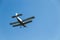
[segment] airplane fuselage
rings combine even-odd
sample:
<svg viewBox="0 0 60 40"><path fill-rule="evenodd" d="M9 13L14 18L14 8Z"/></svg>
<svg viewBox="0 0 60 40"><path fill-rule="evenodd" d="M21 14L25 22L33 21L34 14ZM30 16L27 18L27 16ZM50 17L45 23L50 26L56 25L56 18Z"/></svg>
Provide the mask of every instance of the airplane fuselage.
<svg viewBox="0 0 60 40"><path fill-rule="evenodd" d="M26 27L24 23L21 18L17 17L16 18L20 24L24 26L25 27Z"/></svg>

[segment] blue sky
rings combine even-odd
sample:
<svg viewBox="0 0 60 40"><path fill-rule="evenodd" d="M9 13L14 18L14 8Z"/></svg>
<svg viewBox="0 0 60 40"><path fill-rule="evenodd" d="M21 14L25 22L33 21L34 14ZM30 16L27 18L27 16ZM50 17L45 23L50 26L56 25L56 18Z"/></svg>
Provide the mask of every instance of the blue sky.
<svg viewBox="0 0 60 40"><path fill-rule="evenodd" d="M0 0L0 40L60 40L60 1L58 0ZM24 19L30 17L31 16L35 16L35 18L32 23L25 25L28 27L24 28L16 27L15 28L8 24L11 22L16 21L16 19L12 19L11 16L15 15L16 12L21 13L24 15L20 17Z"/></svg>

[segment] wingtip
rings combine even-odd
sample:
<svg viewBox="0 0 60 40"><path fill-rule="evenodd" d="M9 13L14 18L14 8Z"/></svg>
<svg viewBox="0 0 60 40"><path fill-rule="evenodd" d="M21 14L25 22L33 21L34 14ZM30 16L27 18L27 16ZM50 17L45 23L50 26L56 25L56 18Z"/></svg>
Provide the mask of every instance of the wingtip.
<svg viewBox="0 0 60 40"><path fill-rule="evenodd" d="M35 18L35 16L32 16L32 18Z"/></svg>

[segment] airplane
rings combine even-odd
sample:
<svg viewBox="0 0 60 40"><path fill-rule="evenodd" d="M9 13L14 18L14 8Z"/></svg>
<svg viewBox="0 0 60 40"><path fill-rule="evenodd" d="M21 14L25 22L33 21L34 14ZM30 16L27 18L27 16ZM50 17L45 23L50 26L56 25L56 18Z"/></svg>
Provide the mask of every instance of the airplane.
<svg viewBox="0 0 60 40"><path fill-rule="evenodd" d="M33 16L29 18L23 20L18 16L22 16L22 14L20 14L16 13L16 16L12 16L12 18L16 18L17 20L17 22L13 22L9 24L14 26L13 27L19 26L23 26L26 27L26 24L32 22L32 19L36 18Z"/></svg>

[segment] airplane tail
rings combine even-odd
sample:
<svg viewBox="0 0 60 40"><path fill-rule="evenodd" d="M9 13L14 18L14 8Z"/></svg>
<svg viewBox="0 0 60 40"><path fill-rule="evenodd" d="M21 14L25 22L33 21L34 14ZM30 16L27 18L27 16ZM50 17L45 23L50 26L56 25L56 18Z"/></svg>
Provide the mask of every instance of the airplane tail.
<svg viewBox="0 0 60 40"><path fill-rule="evenodd" d="M12 16L12 18L19 17L17 16L22 16L22 14L20 14L16 13L16 16Z"/></svg>

